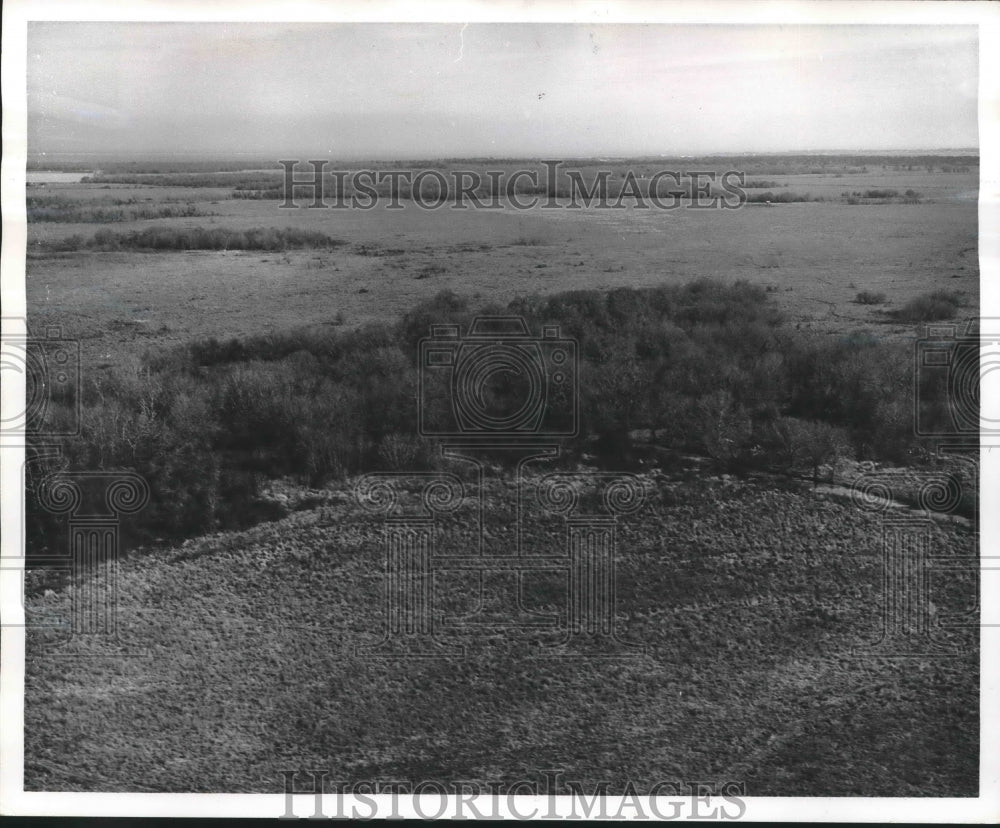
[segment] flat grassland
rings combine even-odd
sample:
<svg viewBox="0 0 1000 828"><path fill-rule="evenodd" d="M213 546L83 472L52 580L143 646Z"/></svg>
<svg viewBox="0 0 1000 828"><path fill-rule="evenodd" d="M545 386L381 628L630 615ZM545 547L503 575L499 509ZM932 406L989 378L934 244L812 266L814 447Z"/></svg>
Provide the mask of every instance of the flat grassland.
<svg viewBox="0 0 1000 828"><path fill-rule="evenodd" d="M729 282L743 279L770 288L780 308L803 327L835 332L866 329L882 337L912 337L913 326L893 325L884 312L935 288L963 291L972 317L978 305L977 180L974 174L908 171L870 174L770 176L789 190L830 200L770 205L749 204L740 209L580 209L424 210L406 202L402 210L309 209L302 198L298 209L279 209L280 201L232 199L228 189L56 183L28 193L85 201L137 199L140 204L188 204L213 215L99 224L31 223L26 296L33 324L62 324L64 336L78 338L87 357L113 362L148 345L183 343L194 337L228 338L281 330L300 325L357 325L372 321L392 321L416 303L445 289L503 304L516 296L624 286L637 287L707 278ZM76 234L88 236L105 227L121 233L152 226L224 228L289 227L320 231L347 244L334 250L38 253L39 245ZM887 188L920 192L922 203L846 204L841 193ZM872 307L853 302L863 290L886 294L886 304Z"/></svg>

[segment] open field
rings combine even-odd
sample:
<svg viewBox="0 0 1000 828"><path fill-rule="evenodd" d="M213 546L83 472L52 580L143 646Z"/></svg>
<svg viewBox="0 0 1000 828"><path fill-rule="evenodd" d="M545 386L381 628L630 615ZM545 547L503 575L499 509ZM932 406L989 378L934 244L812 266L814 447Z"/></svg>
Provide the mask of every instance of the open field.
<svg viewBox="0 0 1000 828"><path fill-rule="evenodd" d="M140 252L36 254L38 245L78 234L89 236L108 225L32 223L26 289L33 324L63 324L66 336L81 338L85 355L98 361L115 362L126 350L208 336L227 338L307 324L358 324L395 319L415 303L447 289L501 304L518 295L586 288L642 287L710 278L728 282L742 279L771 289L779 306L801 325L833 333L861 329L892 338L910 337L914 328L887 323L883 312L937 287L964 291L970 310L978 306L976 177L971 174L901 172L842 176L768 176L792 189L836 200L722 209L458 210L422 210L409 203L403 210L278 209L279 202L228 199L229 191L201 188L125 187L85 184L47 186L45 195L79 199L177 200L217 215L114 224L117 233L153 226L225 228L288 227L321 232L348 243L335 251L144 253ZM841 192L876 188L915 189L929 200L918 204L847 204L838 199ZM854 296L864 290L886 293L885 306L855 305Z"/></svg>

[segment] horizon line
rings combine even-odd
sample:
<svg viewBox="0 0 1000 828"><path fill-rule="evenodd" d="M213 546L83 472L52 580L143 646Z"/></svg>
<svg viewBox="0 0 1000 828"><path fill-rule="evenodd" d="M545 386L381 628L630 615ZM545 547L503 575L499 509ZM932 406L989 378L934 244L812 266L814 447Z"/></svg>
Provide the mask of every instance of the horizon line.
<svg viewBox="0 0 1000 828"><path fill-rule="evenodd" d="M353 154L331 156L329 160L384 162L388 161L447 160L587 160L606 159L610 160L694 158L709 158L734 156L807 155L887 155L913 153L935 154L966 153L980 154L980 147L960 146L956 147L828 148L757 150L715 150L707 152L688 152L678 151L654 153L632 153L596 152L589 154L562 155L556 152L542 153L521 153L446 155L435 156L424 153L397 155L387 155L379 157ZM274 160L275 165L297 153L269 153L265 151L119 151L115 152L87 151L66 152L56 151L40 151L26 153L27 159L54 158L100 158L133 160L138 159L163 161L178 157L190 158L219 159L246 157L257 160ZM300 155L297 161L321 160L322 152L311 152Z"/></svg>

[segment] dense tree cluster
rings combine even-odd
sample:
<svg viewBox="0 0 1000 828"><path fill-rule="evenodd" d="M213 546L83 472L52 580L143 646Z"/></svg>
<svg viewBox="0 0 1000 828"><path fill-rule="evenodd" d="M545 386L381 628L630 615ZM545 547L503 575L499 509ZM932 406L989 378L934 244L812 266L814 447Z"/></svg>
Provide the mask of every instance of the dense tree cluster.
<svg viewBox="0 0 1000 828"><path fill-rule="evenodd" d="M737 471L754 468L813 472L840 457L873 458L906 464L920 444L914 436L913 350L908 344L884 342L870 335L811 335L787 326L763 287L703 281L639 290L582 291L518 298L505 307L475 308L468 299L446 291L415 307L395 325L373 325L354 330L312 329L225 341L210 339L147 355L130 370L118 369L91 376L80 389L83 416L80 437L65 441L61 463L76 469L133 469L148 478L154 494L141 518L149 531L161 536L188 536L253 520L256 492L269 477L294 476L311 485L376 468L426 468L439 461L434 443L418 434L418 344L434 324L452 323L464 332L479 313L523 316L533 336L552 324L577 343L579 366L571 367L580 399L580 433L566 443L569 456L587 454L598 464L623 465L656 448L656 457L682 452L711 457L720 468ZM938 384L919 389L926 416L947 416L946 388ZM499 406L519 389L501 385L491 390ZM49 406L49 418L68 416L68 399ZM48 518L32 505L29 480L29 514L42 523ZM28 536L45 539L42 530Z"/></svg>

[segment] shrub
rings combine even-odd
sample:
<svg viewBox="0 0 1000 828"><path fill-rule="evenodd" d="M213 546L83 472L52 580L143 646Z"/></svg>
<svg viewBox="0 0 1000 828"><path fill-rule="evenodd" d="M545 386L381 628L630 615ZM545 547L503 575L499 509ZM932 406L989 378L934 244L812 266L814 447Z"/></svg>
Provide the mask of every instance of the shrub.
<svg viewBox="0 0 1000 828"><path fill-rule="evenodd" d="M697 410L701 424L701 439L705 451L716 460L727 465L737 461L746 451L753 432L751 418L749 412L735 400L732 394L725 390L718 390L701 397L697 403Z"/></svg>
<svg viewBox="0 0 1000 828"><path fill-rule="evenodd" d="M106 200L80 200L46 196L29 196L26 200L28 222L90 223L110 223L151 219L184 218L214 215L214 213L202 210L190 202L184 205L136 206L125 209L121 206L135 204L135 200L117 200L113 202Z"/></svg>
<svg viewBox="0 0 1000 828"><path fill-rule="evenodd" d="M449 290L438 292L432 299L420 303L403 316L397 327L397 337L402 347L410 354L415 363L419 340L429 335L432 324L452 323L459 324L464 332L473 316L467 297L462 297Z"/></svg>
<svg viewBox="0 0 1000 828"><path fill-rule="evenodd" d="M899 321L914 323L939 321L953 318L963 303L962 294L956 291L936 290L916 297L908 302L900 309L893 314Z"/></svg>
<svg viewBox="0 0 1000 828"><path fill-rule="evenodd" d="M886 300L886 294L882 292L878 292L866 290L857 293L855 300L858 304L869 305L874 305L883 304Z"/></svg>
<svg viewBox="0 0 1000 828"><path fill-rule="evenodd" d="M898 197L899 194L897 190L893 189L870 189L864 192L864 198L875 199L889 199Z"/></svg>
<svg viewBox="0 0 1000 828"><path fill-rule="evenodd" d="M226 228L203 228L150 227L139 231L116 233L103 228L88 240L78 234L41 246L59 252L83 250L105 251L128 250L255 250L280 251L301 248L331 248L345 244L320 232L290 228L253 228L243 231Z"/></svg>
<svg viewBox="0 0 1000 828"><path fill-rule="evenodd" d="M837 461L841 458L850 454L850 444L844 431L825 422L802 420L787 417L783 417L776 420L772 426L774 435L779 451L778 457L790 468L801 462L811 469L814 487L818 482L820 465L831 463L831 480Z"/></svg>
<svg viewBox="0 0 1000 828"><path fill-rule="evenodd" d="M423 460L425 453L424 448L419 439L413 436L392 433L385 436L379 445L378 454L384 468L393 471L398 471L416 468L416 464ZM422 462L419 467L426 468Z"/></svg>
<svg viewBox="0 0 1000 828"><path fill-rule="evenodd" d="M746 203L785 203L802 202L821 201L822 197L815 197L810 194L806 194L791 192L780 192L776 194L769 190L762 193L757 193L747 194Z"/></svg>

